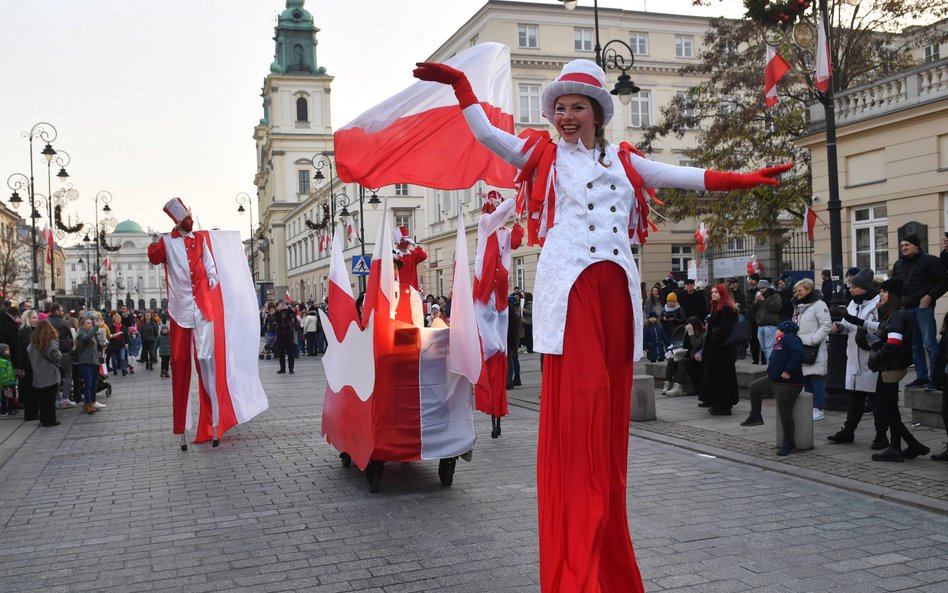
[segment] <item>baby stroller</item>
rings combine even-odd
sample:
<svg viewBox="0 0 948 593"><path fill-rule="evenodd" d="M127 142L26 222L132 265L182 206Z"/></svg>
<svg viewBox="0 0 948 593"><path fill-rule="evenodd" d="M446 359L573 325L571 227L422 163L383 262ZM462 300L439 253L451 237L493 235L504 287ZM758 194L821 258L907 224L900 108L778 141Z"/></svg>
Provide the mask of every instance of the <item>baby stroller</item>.
<svg viewBox="0 0 948 593"><path fill-rule="evenodd" d="M263 351L259 355L259 359L271 360L274 352L275 341L276 339L275 332L271 331L266 332L265 342L263 347Z"/></svg>
<svg viewBox="0 0 948 593"><path fill-rule="evenodd" d="M100 371L97 378L97 383L95 391L96 394L103 392L105 392L106 397L110 397L112 393L112 387L108 380L108 370L102 365L100 365Z"/></svg>

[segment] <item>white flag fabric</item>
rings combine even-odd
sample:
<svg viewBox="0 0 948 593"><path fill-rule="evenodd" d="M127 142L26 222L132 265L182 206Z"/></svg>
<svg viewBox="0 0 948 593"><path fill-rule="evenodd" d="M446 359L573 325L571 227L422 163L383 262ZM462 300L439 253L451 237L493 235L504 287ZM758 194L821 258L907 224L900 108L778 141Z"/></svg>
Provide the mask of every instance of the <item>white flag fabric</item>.
<svg viewBox="0 0 948 593"><path fill-rule="evenodd" d="M472 287L469 272L469 257L465 229L463 208L459 210L456 242L450 332L450 346L447 360L448 370L465 377L474 385L477 381L481 372L482 362Z"/></svg>
<svg viewBox="0 0 948 593"><path fill-rule="evenodd" d="M815 87L824 92L828 91L832 70L830 55L830 50L826 30L828 23L824 22L821 14L818 24L818 39L816 55L816 68L814 80Z"/></svg>

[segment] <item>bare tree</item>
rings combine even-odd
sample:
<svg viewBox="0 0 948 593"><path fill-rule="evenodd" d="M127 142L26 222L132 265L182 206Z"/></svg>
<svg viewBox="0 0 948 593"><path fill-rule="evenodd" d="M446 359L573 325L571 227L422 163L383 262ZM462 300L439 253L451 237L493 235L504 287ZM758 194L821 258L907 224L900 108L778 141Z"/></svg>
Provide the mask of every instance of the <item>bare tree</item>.
<svg viewBox="0 0 948 593"><path fill-rule="evenodd" d="M0 233L0 292L6 300L16 296L21 292L23 278L29 278L30 263L29 258L29 248L24 246L20 240L15 226L5 225Z"/></svg>

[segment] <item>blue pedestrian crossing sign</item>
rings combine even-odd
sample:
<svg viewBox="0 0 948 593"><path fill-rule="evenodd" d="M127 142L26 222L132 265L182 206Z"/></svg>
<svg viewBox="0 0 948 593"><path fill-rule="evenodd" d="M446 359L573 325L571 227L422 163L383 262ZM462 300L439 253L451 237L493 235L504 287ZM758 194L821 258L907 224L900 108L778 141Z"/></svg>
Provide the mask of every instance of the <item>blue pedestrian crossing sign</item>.
<svg viewBox="0 0 948 593"><path fill-rule="evenodd" d="M364 255L362 256L353 256L351 270L354 275L369 275L371 263L371 256Z"/></svg>

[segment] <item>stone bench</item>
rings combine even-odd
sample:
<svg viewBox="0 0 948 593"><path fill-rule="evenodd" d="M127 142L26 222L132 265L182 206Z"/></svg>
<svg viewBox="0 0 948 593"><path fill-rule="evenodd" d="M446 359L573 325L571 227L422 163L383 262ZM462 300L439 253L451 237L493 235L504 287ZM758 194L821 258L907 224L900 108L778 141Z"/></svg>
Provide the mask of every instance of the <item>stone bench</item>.
<svg viewBox="0 0 948 593"><path fill-rule="evenodd" d="M741 399L749 399L748 388L751 382L766 375L766 369L762 366L757 366L752 369L745 368L739 362L736 370L739 395ZM660 385L664 383L665 377L666 362L646 362L646 373L654 378L656 384ZM695 392L700 392L700 388L696 389L692 389L690 382L683 383L683 388L686 393Z"/></svg>
<svg viewBox="0 0 948 593"><path fill-rule="evenodd" d="M941 415L942 399L942 395L941 391L929 392L923 389L909 388L904 390L904 408L911 410L911 419L912 423L919 423L926 426L945 429L944 421Z"/></svg>
<svg viewBox="0 0 948 593"><path fill-rule="evenodd" d="M650 375L635 375L633 380L632 399L630 417L631 421L637 422L652 421L656 420L655 387L654 378Z"/></svg>

